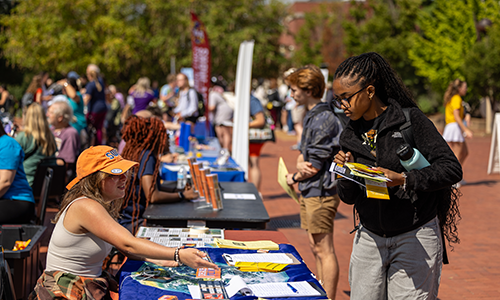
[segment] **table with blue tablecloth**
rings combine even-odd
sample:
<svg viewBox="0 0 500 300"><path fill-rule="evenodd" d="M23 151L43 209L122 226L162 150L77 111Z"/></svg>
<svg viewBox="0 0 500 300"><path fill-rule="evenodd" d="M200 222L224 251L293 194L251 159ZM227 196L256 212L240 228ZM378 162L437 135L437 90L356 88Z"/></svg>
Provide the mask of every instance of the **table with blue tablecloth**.
<svg viewBox="0 0 500 300"><path fill-rule="evenodd" d="M197 285L198 279L195 278L195 270L189 267L185 266L173 268L162 268L140 261L128 260L122 267L120 274L120 300L137 299L152 299L156 300L165 295L175 295L179 300L192 299L187 287L189 285ZM206 251L212 260L221 268L222 274L221 279L226 285L232 277L236 275L241 276L247 284L260 283L264 281L271 282L285 282L304 281L311 282L324 295L316 297L301 297L301 299L326 299L324 291L304 262L295 248L289 244L279 244L279 250L269 252L291 253L301 264L289 265L281 272L274 273L264 272L241 272L237 268L228 266L222 256L225 253L231 254L242 253L255 253L255 250L226 249L218 248L199 248L199 250ZM233 300L251 300L257 298L252 296L245 296L238 294L230 298ZM281 299L297 299L295 298L278 298ZM144 273L134 273L140 270Z"/></svg>
<svg viewBox="0 0 500 300"><path fill-rule="evenodd" d="M210 167L211 173L214 174L218 174L219 182L245 182L245 173L237 163L230 157L226 164L222 166L217 166L215 163L217 157L204 157L196 159L199 162L203 162L205 166ZM160 170L161 178L165 181L177 181L177 171L180 169L181 165L179 164L163 163ZM190 168L186 165L183 165L188 169Z"/></svg>

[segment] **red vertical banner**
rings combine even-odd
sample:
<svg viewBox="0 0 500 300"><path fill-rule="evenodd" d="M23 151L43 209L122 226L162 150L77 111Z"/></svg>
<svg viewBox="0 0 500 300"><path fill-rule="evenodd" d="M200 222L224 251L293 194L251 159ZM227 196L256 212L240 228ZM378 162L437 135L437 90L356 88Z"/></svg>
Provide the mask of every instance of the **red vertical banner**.
<svg viewBox="0 0 500 300"><path fill-rule="evenodd" d="M206 108L208 107L208 96L210 87L211 67L211 59L209 42L205 27L202 22L198 19L197 15L191 12L192 26L191 34L192 48L192 65L194 76L194 88L203 95ZM205 115L208 121L208 109L205 110Z"/></svg>

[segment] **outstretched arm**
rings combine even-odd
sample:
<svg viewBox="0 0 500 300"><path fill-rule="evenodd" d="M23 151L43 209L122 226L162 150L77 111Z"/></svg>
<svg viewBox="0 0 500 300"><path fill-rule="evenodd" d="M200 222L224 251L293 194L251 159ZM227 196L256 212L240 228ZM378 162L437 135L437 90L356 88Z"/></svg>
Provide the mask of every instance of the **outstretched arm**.
<svg viewBox="0 0 500 300"><path fill-rule="evenodd" d="M174 248L165 247L147 240L136 238L130 232L115 221L104 208L100 203L90 199L82 199L72 204L68 209L64 223L65 227L70 231L76 227L80 229L76 231L90 232L99 238L113 245L124 254L133 258L165 260L174 260ZM207 267L208 268L217 268L215 264L209 262L203 259L205 254L193 248L179 249L179 257L181 262L193 268ZM65 224L68 222L72 224Z"/></svg>

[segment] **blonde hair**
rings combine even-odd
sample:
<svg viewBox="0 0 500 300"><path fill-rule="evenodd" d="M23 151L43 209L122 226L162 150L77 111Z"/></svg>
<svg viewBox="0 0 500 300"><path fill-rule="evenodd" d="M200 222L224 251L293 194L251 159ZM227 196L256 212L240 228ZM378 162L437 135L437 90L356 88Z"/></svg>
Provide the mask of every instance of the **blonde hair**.
<svg viewBox="0 0 500 300"><path fill-rule="evenodd" d="M459 79L455 79L454 81L450 82L446 91L444 95L444 99L443 104L445 107L447 104L451 99L454 95L459 94L459 90L465 82Z"/></svg>
<svg viewBox="0 0 500 300"><path fill-rule="evenodd" d="M60 210L52 221L55 224L59 220L60 216L68 206L72 202L76 199L83 196L100 203L115 220L119 217L119 214L122 204L124 198L111 201L105 201L102 194L102 182L108 177L113 176L113 175L98 171L83 178L77 183L65 194L61 204Z"/></svg>
<svg viewBox="0 0 500 300"><path fill-rule="evenodd" d="M23 123L24 123L24 131L26 136L28 137L32 136L37 146L41 148L42 154L49 156L53 155L56 151L56 145L54 137L49 127L43 108L39 103L33 103L29 105L25 112Z"/></svg>
<svg viewBox="0 0 500 300"><path fill-rule="evenodd" d="M90 78L87 78L91 81L95 81L94 82L98 91L100 92L102 91L102 87L98 79L99 78L100 70L98 66L94 64L89 64L87 67L87 72Z"/></svg>
<svg viewBox="0 0 500 300"><path fill-rule="evenodd" d="M150 79L146 77L143 77L139 78L136 84L136 88L133 94L139 97L140 97L144 96L145 92L150 89Z"/></svg>

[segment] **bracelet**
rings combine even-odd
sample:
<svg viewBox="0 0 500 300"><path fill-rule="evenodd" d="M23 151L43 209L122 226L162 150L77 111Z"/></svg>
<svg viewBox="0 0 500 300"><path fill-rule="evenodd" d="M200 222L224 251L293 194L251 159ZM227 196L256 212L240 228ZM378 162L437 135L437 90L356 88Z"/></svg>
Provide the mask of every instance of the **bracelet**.
<svg viewBox="0 0 500 300"><path fill-rule="evenodd" d="M183 264L180 259L179 252L181 248L182 247L177 247L174 252L174 261L178 263L178 266L182 266Z"/></svg>
<svg viewBox="0 0 500 300"><path fill-rule="evenodd" d="M178 192L178 195L181 200L184 200L185 198L184 194L182 193L184 192Z"/></svg>
<svg viewBox="0 0 500 300"><path fill-rule="evenodd" d="M406 191L406 183L407 175L403 172L400 174L403 176L404 180L403 186L402 186L404 191Z"/></svg>
<svg viewBox="0 0 500 300"><path fill-rule="evenodd" d="M297 172L293 174L292 179L294 183L295 183L299 182L295 179L295 177L297 174Z"/></svg>

